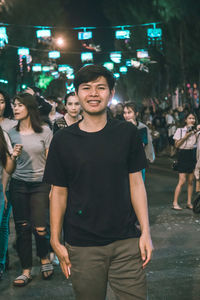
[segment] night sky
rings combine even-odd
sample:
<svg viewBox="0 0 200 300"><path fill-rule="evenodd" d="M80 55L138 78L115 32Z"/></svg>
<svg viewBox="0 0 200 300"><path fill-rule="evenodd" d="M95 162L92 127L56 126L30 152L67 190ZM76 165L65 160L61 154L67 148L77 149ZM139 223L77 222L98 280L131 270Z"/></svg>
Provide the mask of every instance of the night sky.
<svg viewBox="0 0 200 300"><path fill-rule="evenodd" d="M104 62L107 58L109 51L114 49L114 39L112 39L112 30L108 28L111 25L104 15L102 7L101 2L97 2L90 0L83 1L75 1L70 5L64 4L65 9L68 13L67 26L74 27L99 27L93 31L93 37L92 42L96 45L100 45L102 50L100 54L96 54L95 60L98 64ZM71 44L72 48L81 51L85 50L81 47L81 43L77 39L78 30L74 39L72 36ZM71 55L70 57L75 63L76 59L76 55ZM74 36L74 31L72 33Z"/></svg>
<svg viewBox="0 0 200 300"><path fill-rule="evenodd" d="M71 26L100 26L104 26L109 25L108 21L105 17L103 13L101 2L102 1L87 0L84 0L80 1L74 1L70 6L65 4L65 9L69 11L70 13L70 20Z"/></svg>

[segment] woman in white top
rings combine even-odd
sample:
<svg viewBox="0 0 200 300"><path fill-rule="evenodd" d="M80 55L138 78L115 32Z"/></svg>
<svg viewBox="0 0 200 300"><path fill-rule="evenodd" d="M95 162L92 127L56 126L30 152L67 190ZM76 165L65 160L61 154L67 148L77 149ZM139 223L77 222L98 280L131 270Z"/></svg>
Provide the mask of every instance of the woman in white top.
<svg viewBox="0 0 200 300"><path fill-rule="evenodd" d="M175 146L178 150L178 167L177 167L179 174L179 180L175 190L173 204L173 209L178 210L182 210L178 203L178 198L180 194L182 187L186 181L187 177L187 203L186 208L190 209L194 208L191 203L193 188L193 184L194 172L196 161L196 143L197 139L196 126L196 118L194 113L188 113L185 117L185 127L177 129L173 137L175 141Z"/></svg>

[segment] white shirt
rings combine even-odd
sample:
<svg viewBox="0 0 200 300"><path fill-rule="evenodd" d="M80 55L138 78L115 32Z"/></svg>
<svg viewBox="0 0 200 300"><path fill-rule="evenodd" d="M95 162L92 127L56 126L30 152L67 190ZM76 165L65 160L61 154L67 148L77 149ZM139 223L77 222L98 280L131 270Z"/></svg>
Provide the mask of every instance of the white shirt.
<svg viewBox="0 0 200 300"><path fill-rule="evenodd" d="M192 149L196 147L197 138L195 134L192 134L191 136L187 138L185 142L178 148L180 149ZM178 128L175 133L173 137L174 140L179 140L183 138L187 132L188 127L187 129L186 125L184 128Z"/></svg>
<svg viewBox="0 0 200 300"><path fill-rule="evenodd" d="M170 137L175 134L176 129L175 122L175 121L172 115L168 114L167 114L165 118L166 118L166 122L169 127L168 128L168 136Z"/></svg>

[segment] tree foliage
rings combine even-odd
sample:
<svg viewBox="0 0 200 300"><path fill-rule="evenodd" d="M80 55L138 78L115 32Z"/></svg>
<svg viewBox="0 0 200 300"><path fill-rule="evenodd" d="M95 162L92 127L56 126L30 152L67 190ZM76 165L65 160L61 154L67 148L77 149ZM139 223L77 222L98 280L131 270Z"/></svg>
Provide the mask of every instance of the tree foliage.
<svg viewBox="0 0 200 300"><path fill-rule="evenodd" d="M157 66L151 66L149 74L140 74L140 81L145 88L142 91L139 84L134 84L139 76L138 71L132 71L128 73L126 82L124 84L127 95L131 93L133 95L143 97L147 95L153 95L152 93L159 95L168 89L172 91L178 86L185 86L186 82L196 82L200 80L200 59L199 55L200 47L199 39L200 25L199 14L200 16L200 5L199 1L191 0L150 0L146 1L124 0L125 1L115 0L107 1L103 1L105 13L112 25L139 24L160 21L163 32L163 52L158 49L149 49L152 59L158 61ZM134 37L131 46L133 50L138 47L139 41ZM125 81L122 78L120 85ZM121 50L125 51L122 45Z"/></svg>
<svg viewBox="0 0 200 300"><path fill-rule="evenodd" d="M0 11L1 23L12 24L6 28L7 30L9 38L9 43L5 49L1 50L0 57L0 78L7 79L9 83L8 87L8 91L10 94L14 94L17 88L17 83L21 82L25 79L27 84L33 84L33 76L29 73L27 73L22 77L19 71L19 68L17 52L17 47L38 48L35 30L34 26L65 26L67 12L64 12L61 0L54 1L54 0L43 1L37 0L8 0L3 2ZM47 59L47 52L39 51L32 51L31 55L32 55L35 62ZM0 87L4 89L4 86Z"/></svg>

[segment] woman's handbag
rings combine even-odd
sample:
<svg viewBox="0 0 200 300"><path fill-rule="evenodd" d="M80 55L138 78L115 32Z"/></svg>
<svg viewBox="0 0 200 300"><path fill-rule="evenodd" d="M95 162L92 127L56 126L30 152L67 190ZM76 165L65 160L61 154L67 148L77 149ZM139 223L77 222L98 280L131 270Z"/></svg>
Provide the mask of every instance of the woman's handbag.
<svg viewBox="0 0 200 300"><path fill-rule="evenodd" d="M172 168L174 171L178 171L178 161L176 160L174 160L172 164Z"/></svg>
<svg viewBox="0 0 200 300"><path fill-rule="evenodd" d="M172 168L174 171L178 171L178 159L177 159L175 160L174 160L172 164ZM176 156L178 156L179 149L177 147L176 150ZM181 131L180 140L182 137L182 128Z"/></svg>

